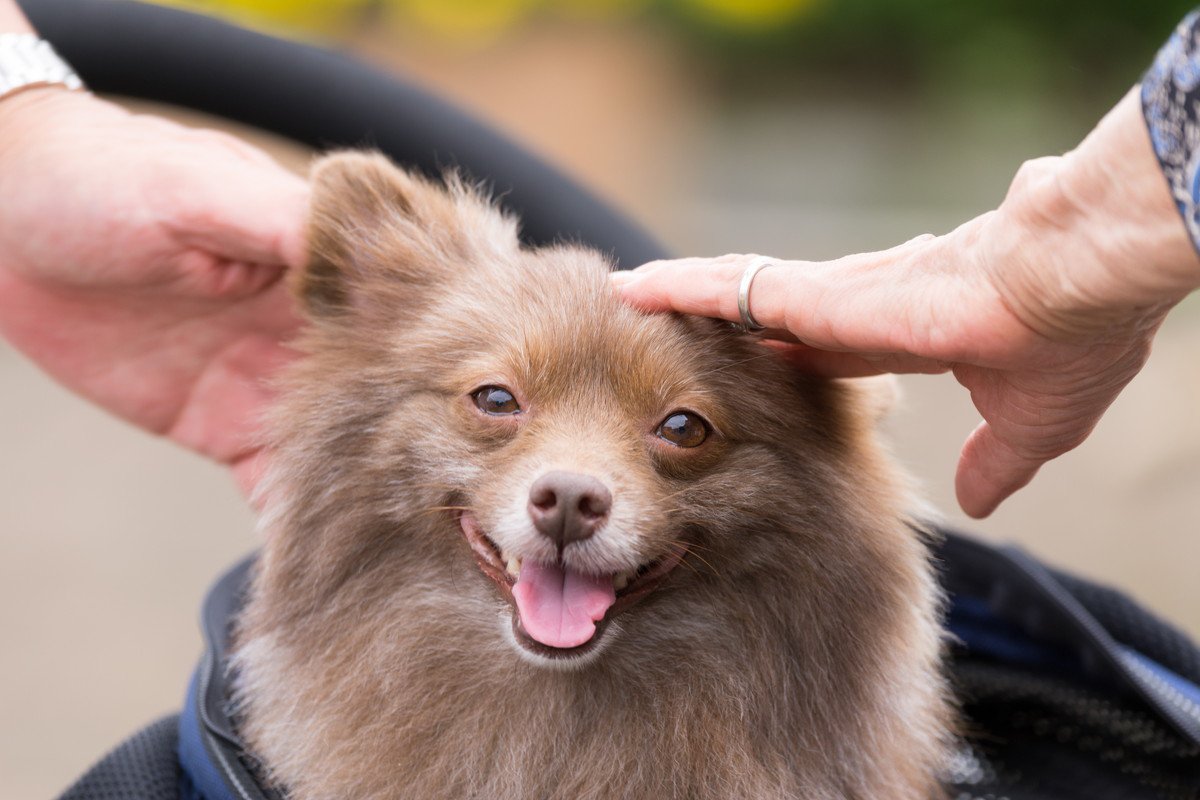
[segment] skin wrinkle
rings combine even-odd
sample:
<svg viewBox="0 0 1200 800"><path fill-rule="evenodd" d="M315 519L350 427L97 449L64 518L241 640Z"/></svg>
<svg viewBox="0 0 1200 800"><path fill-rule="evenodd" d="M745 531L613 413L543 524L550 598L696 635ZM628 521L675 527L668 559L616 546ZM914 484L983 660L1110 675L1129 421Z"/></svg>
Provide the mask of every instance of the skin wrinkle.
<svg viewBox="0 0 1200 800"><path fill-rule="evenodd" d="M395 169L377 156L342 155L317 166L312 226L321 248L295 284L310 321L271 426L274 447L261 567L235 636L236 692L245 740L292 800L495 797L535 800L676 798L931 799L953 725L940 670L939 599L923 542L911 531L907 485L877 442L874 425L885 404L864 389L798 375L749 339L707 320L640 314L618 302L609 290L604 259L578 247L520 250L512 223L464 187L442 189ZM543 470L565 466L604 479L614 496L612 524L563 556L594 571L658 555L680 542L691 552L659 588L615 617L586 661L549 663L515 643L508 603L476 565L450 508L471 508L482 528L527 559L545 550L522 517L529 486ZM390 221L367 259L328 238L356 227L363 193L402 197L407 217ZM685 405L720 429L695 449L677 448L653 437L662 416ZM493 379L517 396L525 415L497 425L462 398ZM332 289L348 299L336 308L325 301Z"/></svg>

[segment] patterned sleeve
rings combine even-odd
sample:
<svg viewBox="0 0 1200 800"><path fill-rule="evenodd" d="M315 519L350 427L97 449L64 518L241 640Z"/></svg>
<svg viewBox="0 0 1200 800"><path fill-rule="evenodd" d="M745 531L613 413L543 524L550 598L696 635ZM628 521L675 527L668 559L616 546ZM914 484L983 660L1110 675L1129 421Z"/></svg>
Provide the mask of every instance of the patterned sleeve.
<svg viewBox="0 0 1200 800"><path fill-rule="evenodd" d="M1153 147L1173 197L1194 245L1200 252L1200 11L1194 11L1181 22L1170 39L1159 52L1153 64L1143 78L1141 89L1142 107Z"/></svg>

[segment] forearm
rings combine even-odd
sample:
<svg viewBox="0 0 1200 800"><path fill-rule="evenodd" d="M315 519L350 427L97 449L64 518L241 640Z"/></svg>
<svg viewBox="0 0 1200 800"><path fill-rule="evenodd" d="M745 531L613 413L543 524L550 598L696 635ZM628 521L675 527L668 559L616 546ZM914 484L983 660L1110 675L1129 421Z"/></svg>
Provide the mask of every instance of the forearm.
<svg viewBox="0 0 1200 800"><path fill-rule="evenodd" d="M0 33L31 33L35 31L14 0L0 0Z"/></svg>
<svg viewBox="0 0 1200 800"><path fill-rule="evenodd" d="M1061 187L1074 203L1089 210L1085 219L1105 260L1126 269L1124 284L1132 293L1128 299L1132 303L1176 301L1200 285L1200 260L1156 157L1142 110L1139 87L1135 87L1109 112L1077 148L1066 156Z"/></svg>

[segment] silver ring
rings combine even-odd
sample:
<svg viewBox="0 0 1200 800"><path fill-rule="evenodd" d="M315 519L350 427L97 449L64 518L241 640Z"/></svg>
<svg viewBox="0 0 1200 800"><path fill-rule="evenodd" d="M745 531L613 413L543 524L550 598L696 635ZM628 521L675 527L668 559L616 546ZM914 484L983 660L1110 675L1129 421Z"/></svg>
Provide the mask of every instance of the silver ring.
<svg viewBox="0 0 1200 800"><path fill-rule="evenodd" d="M742 275L738 292L737 302L741 320L739 328L742 332L750 333L764 330L766 326L762 325L755 320L751 313L749 296L752 282L757 273L765 267L775 263L774 259L763 256L756 256L745 269Z"/></svg>

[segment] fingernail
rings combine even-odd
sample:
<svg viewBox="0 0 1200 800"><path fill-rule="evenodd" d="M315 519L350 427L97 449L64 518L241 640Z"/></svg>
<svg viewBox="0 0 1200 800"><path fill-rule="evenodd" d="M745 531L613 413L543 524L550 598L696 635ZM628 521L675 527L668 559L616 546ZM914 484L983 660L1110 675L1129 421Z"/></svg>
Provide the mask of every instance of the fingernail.
<svg viewBox="0 0 1200 800"><path fill-rule="evenodd" d="M642 277L631 272L625 271L615 271L610 274L610 280L613 286L618 288L629 285Z"/></svg>

